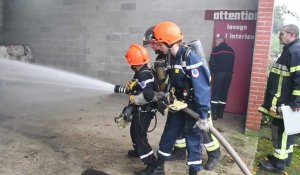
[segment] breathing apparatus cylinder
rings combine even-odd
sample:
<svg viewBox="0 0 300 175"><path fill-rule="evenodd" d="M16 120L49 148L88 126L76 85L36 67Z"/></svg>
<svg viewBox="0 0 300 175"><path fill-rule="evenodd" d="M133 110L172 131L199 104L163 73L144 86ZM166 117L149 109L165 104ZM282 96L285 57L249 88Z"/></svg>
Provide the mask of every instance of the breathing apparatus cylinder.
<svg viewBox="0 0 300 175"><path fill-rule="evenodd" d="M197 40L193 40L187 43L187 45L191 47L194 52L199 56L203 58L203 62L205 65L206 66L207 66L207 62L205 56L202 45L200 40L199 39Z"/></svg>
<svg viewBox="0 0 300 175"><path fill-rule="evenodd" d="M165 86L166 74L165 68L166 68L165 64L165 60L161 59L159 59L154 62L154 68L156 75L157 82L159 85L159 89L160 91L164 90Z"/></svg>
<svg viewBox="0 0 300 175"><path fill-rule="evenodd" d="M160 81L164 81L166 77L165 68L165 60L156 60L154 63L154 68L156 72L157 79Z"/></svg>
<svg viewBox="0 0 300 175"><path fill-rule="evenodd" d="M202 45L200 40L193 40L189 42L186 44L192 48L192 49L198 56L205 57Z"/></svg>

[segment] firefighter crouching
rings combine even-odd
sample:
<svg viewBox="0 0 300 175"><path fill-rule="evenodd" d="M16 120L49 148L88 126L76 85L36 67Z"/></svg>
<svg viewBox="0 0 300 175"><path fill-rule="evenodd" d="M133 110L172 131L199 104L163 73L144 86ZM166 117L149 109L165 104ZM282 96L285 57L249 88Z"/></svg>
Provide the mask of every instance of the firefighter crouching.
<svg viewBox="0 0 300 175"><path fill-rule="evenodd" d="M150 124L155 114L155 107L156 103L151 101L153 101L155 88L154 77L150 68L148 68L149 56L147 50L143 47L136 44L132 44L129 48L126 54L126 58L131 68L135 73L132 81L128 85L128 87L125 87L118 85L115 86L115 92L129 94L129 101L130 105L126 107L132 105L133 109L130 130L130 134L132 141L134 150L128 150L128 156L137 156L137 154L146 166L146 168L140 172L140 175L146 175L153 171L156 165L157 160L149 143L147 137L147 132ZM123 111L124 115L127 115L125 111Z"/></svg>

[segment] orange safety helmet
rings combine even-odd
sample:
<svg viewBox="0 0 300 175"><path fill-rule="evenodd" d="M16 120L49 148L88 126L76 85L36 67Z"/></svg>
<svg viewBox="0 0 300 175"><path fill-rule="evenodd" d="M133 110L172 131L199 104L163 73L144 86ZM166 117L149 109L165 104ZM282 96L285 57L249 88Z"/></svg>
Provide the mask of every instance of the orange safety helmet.
<svg viewBox="0 0 300 175"><path fill-rule="evenodd" d="M129 48L126 54L126 58L129 65L141 65L145 64L149 62L150 57L146 49L143 47L137 44L132 44Z"/></svg>
<svg viewBox="0 0 300 175"><path fill-rule="evenodd" d="M154 38L155 38L157 42L163 42L169 45L170 46L175 43L183 39L183 36L181 31L179 27L175 23L171 22L160 22L155 26L153 30Z"/></svg>

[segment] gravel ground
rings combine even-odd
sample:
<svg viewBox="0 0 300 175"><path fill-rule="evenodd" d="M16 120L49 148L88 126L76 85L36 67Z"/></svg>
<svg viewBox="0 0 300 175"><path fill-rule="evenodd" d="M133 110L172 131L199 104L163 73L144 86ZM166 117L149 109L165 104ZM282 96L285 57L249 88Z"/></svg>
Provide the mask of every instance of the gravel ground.
<svg viewBox="0 0 300 175"><path fill-rule="evenodd" d="M112 175L128 175L135 174L145 167L139 159L127 157L127 151L131 148L131 144L129 132L129 126L121 130L116 127L113 118L119 115L119 114L127 102L126 97L121 95L103 95L96 91L91 92L86 90L40 86L34 86L29 84L9 83L1 81L0 87L0 174L11 175L80 175L84 172L96 175L96 169L99 175L101 171ZM244 125L243 117L231 114L226 114L223 120L218 120L214 125L235 149L248 166L252 166L256 150L257 138L249 137L242 134ZM222 157L220 162L214 171L208 172L203 170L203 174L214 175L220 174L233 175L243 174L242 172L222 147ZM184 161L175 161L171 162L167 162L165 167L167 175L181 175L188 174L186 165ZM154 132L149 133L149 139L154 151L156 151L164 125L166 117L158 115L158 121L157 126ZM207 161L206 152L204 154L203 162Z"/></svg>

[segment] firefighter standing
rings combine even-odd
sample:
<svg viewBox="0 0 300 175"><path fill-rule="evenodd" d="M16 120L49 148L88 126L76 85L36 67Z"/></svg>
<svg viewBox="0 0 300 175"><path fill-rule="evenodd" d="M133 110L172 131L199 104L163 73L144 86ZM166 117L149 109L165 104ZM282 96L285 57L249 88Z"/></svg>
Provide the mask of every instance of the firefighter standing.
<svg viewBox="0 0 300 175"><path fill-rule="evenodd" d="M166 62L165 60L167 55L160 51L158 47L158 44L153 41L153 30L155 26L150 26L145 32L143 40L143 46L145 47L150 46L150 47L157 55L154 65L155 67L155 64L161 64L166 74L169 71L167 67ZM168 161L179 160L186 160L186 144L185 140L182 135L183 134L180 134L175 143L174 148L170 157L168 160ZM164 85L166 76L164 76L164 79L161 79L157 80L157 81L161 88L162 87L161 91L165 91L166 89L165 90L166 85L165 84Z"/></svg>
<svg viewBox="0 0 300 175"><path fill-rule="evenodd" d="M290 24L282 27L279 38L281 43L284 45L283 50L281 55L276 62L272 67L270 71L266 89L265 97L263 105L258 110L263 113L263 115L271 116L273 118L271 127L273 146L273 155L268 155L268 160L264 160L260 162L260 166L263 170L279 172L283 172L286 166L289 166L291 163L293 151L293 145L295 141L295 135L287 135L284 130L284 123L282 117L278 112L278 108L283 104L288 105L295 111L300 111L300 50L299 29L296 25Z"/></svg>
<svg viewBox="0 0 300 175"><path fill-rule="evenodd" d="M211 105L212 119L215 120L219 118L223 118L223 114L226 104L227 100L227 96L231 81L232 78L233 68L235 58L235 54L233 49L229 46L227 44L225 41L224 37L221 36L216 38L215 43L216 46L213 49L210 57L209 64L210 70L212 74L213 79L212 81L213 83L212 90Z"/></svg>
<svg viewBox="0 0 300 175"><path fill-rule="evenodd" d="M161 52L172 56L169 60L171 68L170 73L170 87L175 89L174 95L179 100L187 103L188 107L198 112L200 116L199 121L202 128L208 129L208 123L207 119L210 106L210 76L208 68L204 67L203 63L200 58L193 51L187 56L186 60L182 60L186 47L181 45L183 38L180 28L174 22L162 22L157 24L153 30L154 38L158 45ZM202 132L197 128L193 127L197 121L180 111L174 111L168 113L166 124L159 144L159 148L157 152L158 159L158 163L152 175L164 175L164 162L170 156L176 140L182 129L186 140L188 156L187 157L187 164L189 167L189 175L197 175L202 169Z"/></svg>
<svg viewBox="0 0 300 175"><path fill-rule="evenodd" d="M209 132L202 132L203 136L203 143L207 152L208 158L208 160L204 167L207 170L212 170L216 165L221 155L220 152L220 146L218 140ZM183 137L181 133L175 142L174 148L169 159L166 160L185 160L186 158L186 142L184 137ZM154 50L156 54L158 54L156 60L160 60L163 59L165 60L167 55L163 53L158 49L158 45L153 39L153 30L155 26L152 26L147 29L144 35L143 44L145 46L151 45L149 46ZM209 117L209 122L212 122L210 116ZM164 66L167 68L170 67L165 64ZM170 70L166 70L166 71L168 75Z"/></svg>
<svg viewBox="0 0 300 175"><path fill-rule="evenodd" d="M130 134L132 141L134 150L127 151L129 156L138 155L143 162L146 166L146 168L140 172L140 175L146 175L153 171L156 165L157 161L152 149L148 141L147 136L147 132L150 124L155 114L155 104L153 101L155 88L154 77L150 68L148 68L147 64L149 61L149 54L145 48L136 44L132 44L129 48L126 54L126 58L131 68L135 73L133 79L128 85L132 87L126 90L130 89L135 92L135 95L129 95L129 99L130 103L134 105L134 109L130 129ZM119 89L125 89L121 86L116 84L115 92L119 92Z"/></svg>

